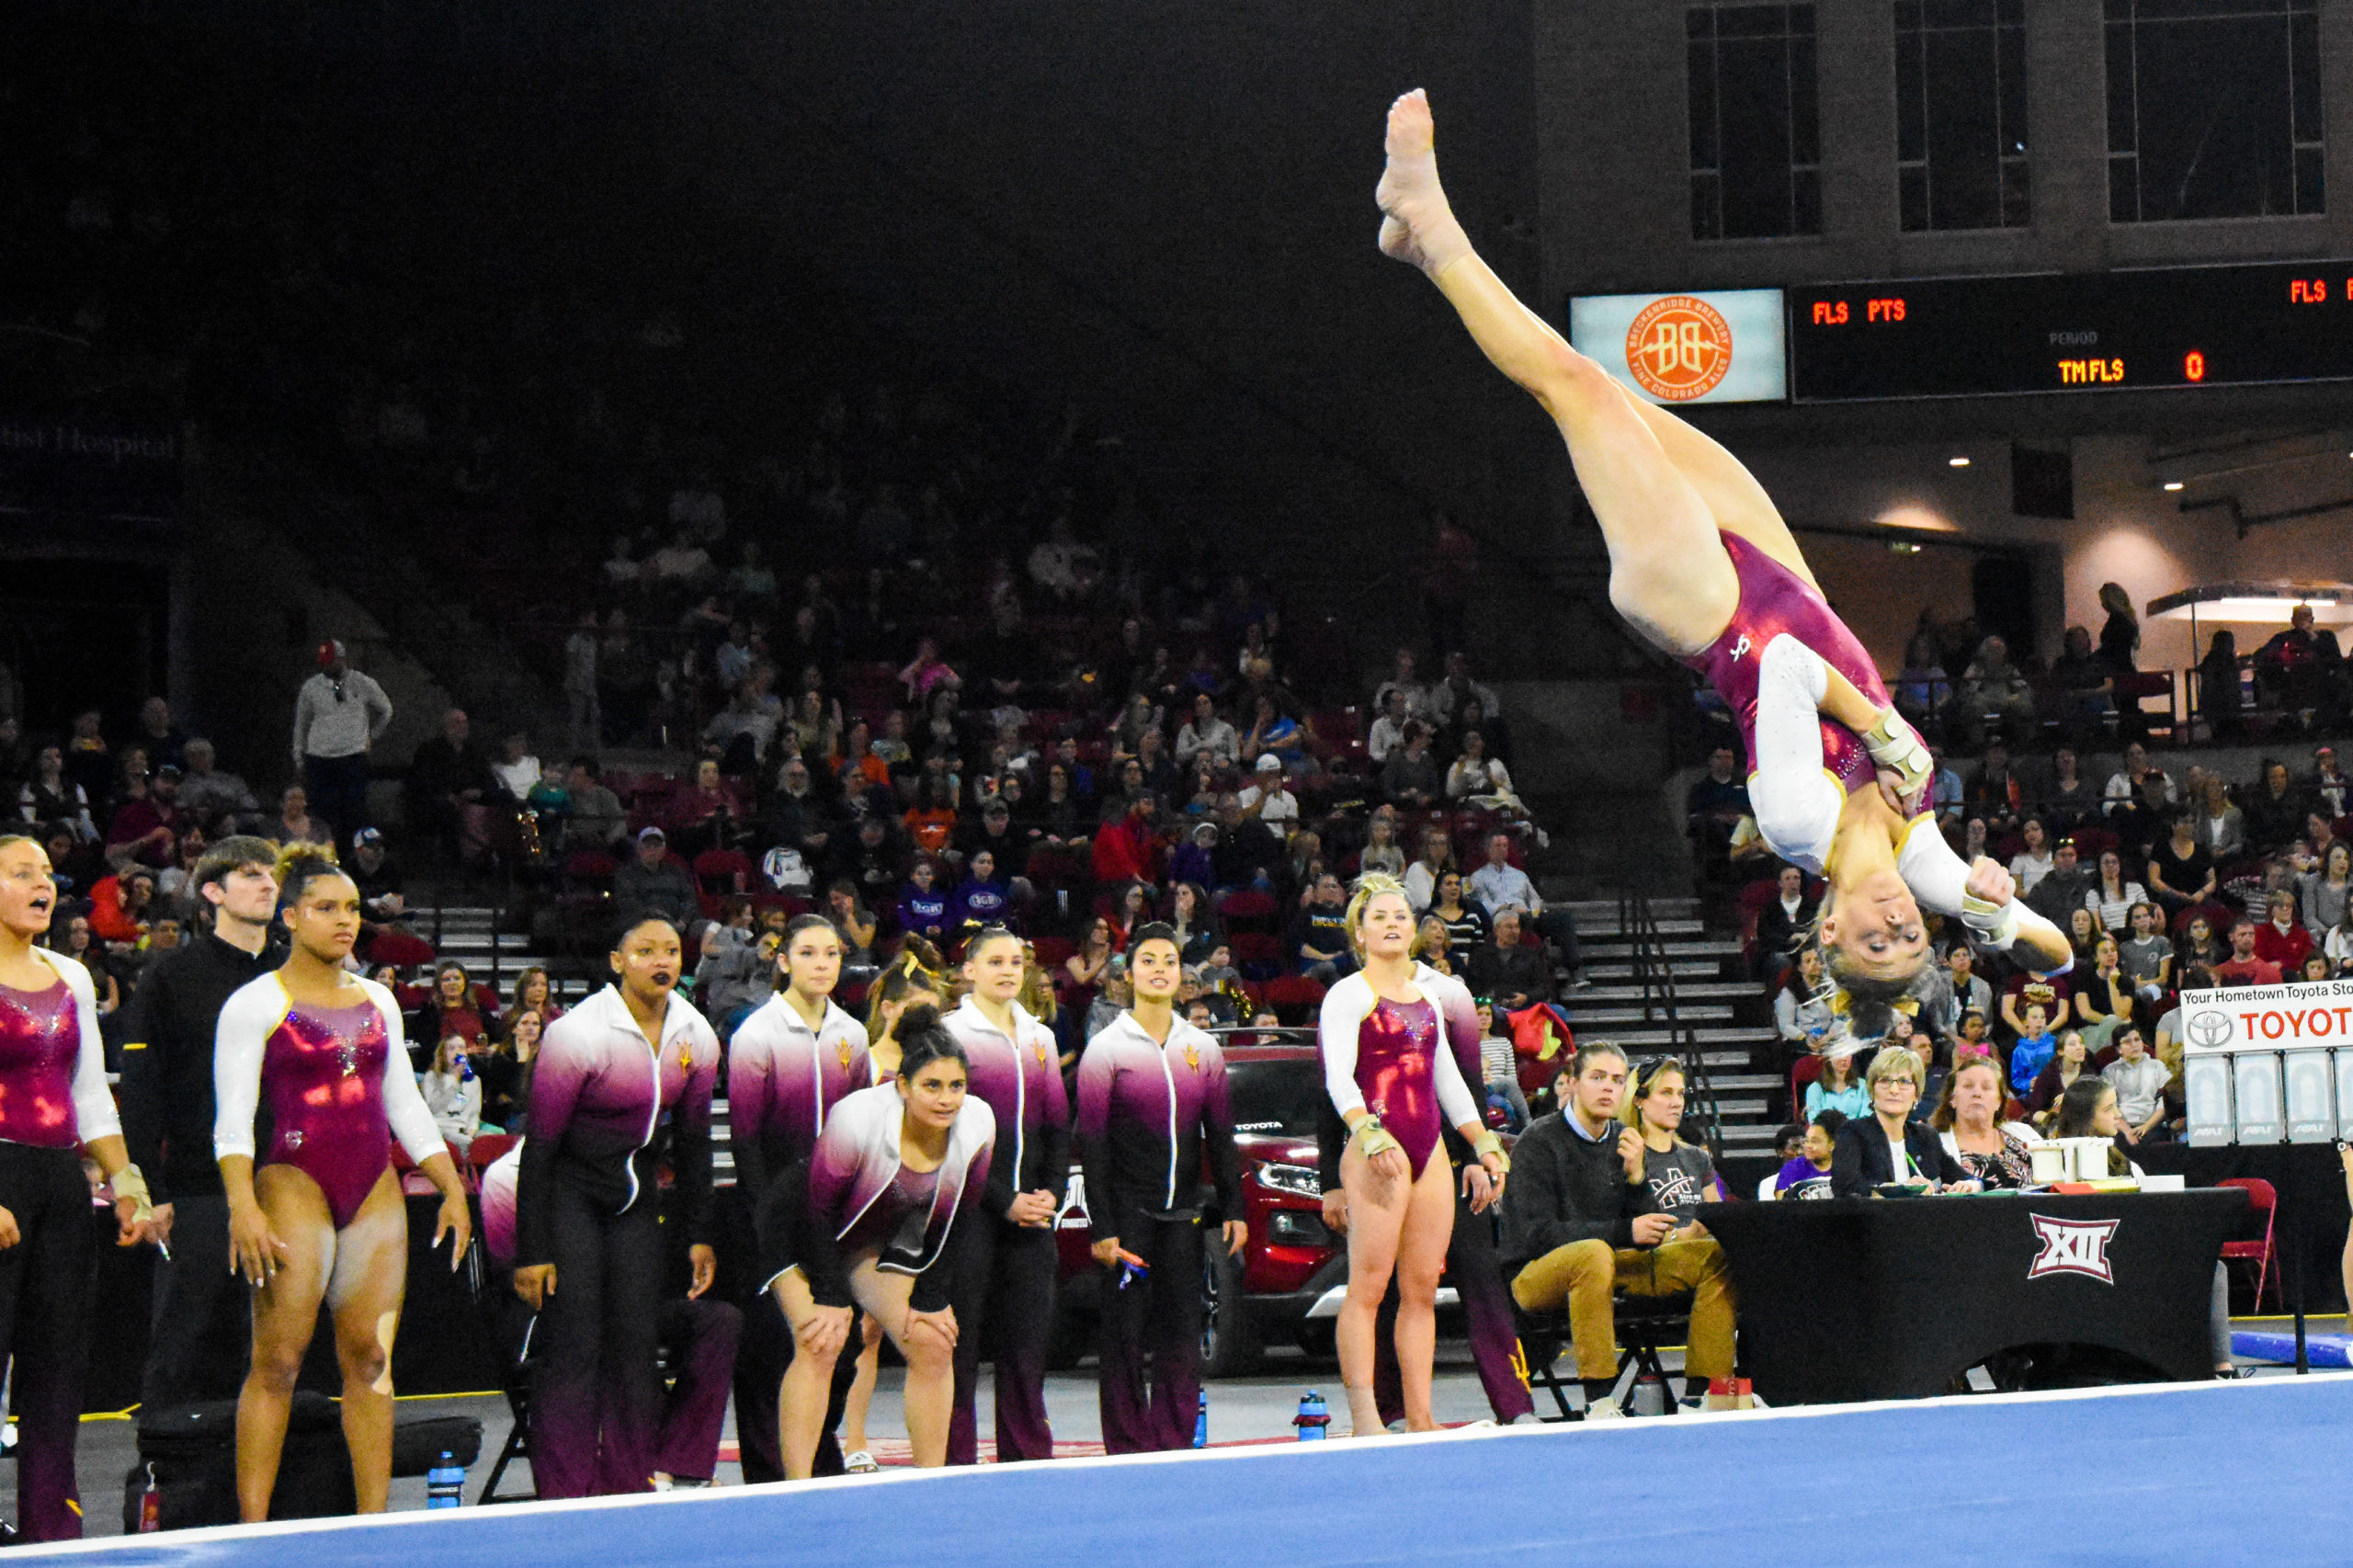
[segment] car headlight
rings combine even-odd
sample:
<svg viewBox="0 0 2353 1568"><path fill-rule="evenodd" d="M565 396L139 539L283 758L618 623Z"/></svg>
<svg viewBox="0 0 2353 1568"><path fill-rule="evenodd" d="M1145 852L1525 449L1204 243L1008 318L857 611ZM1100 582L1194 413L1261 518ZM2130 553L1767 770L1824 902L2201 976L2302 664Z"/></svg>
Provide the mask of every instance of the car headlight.
<svg viewBox="0 0 2353 1568"><path fill-rule="evenodd" d="M1257 1178L1262 1185L1278 1191L1320 1199L1324 1190L1320 1174L1315 1168L1292 1164L1270 1162L1260 1165L1257 1170Z"/></svg>
<svg viewBox="0 0 2353 1568"><path fill-rule="evenodd" d="M1268 1217L1267 1240L1276 1244L1326 1247L1337 1245L1337 1239L1325 1226L1318 1214L1305 1210L1278 1210Z"/></svg>

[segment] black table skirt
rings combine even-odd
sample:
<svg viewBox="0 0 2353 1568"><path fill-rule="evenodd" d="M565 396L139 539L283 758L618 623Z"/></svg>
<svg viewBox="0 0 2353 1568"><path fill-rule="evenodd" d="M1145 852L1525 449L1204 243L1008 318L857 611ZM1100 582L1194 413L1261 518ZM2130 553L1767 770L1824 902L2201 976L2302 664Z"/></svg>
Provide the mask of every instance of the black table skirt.
<svg viewBox="0 0 2353 1568"><path fill-rule="evenodd" d="M2150 1379L2193 1380L2212 1375L2209 1314L2213 1267L2221 1245L2243 1226L2245 1194L2228 1190L2161 1194L1993 1196L1883 1200L1788 1201L1703 1205L1699 1216L1723 1245L1737 1294L1742 1359L1758 1394L1774 1404L1927 1396L1949 1392L1954 1378L2003 1351L2031 1346L2086 1346L2120 1354ZM2078 1224L2114 1221L2103 1245L2079 1230L2050 1242L2035 1219ZM2052 1264L2108 1267L2108 1279Z"/></svg>

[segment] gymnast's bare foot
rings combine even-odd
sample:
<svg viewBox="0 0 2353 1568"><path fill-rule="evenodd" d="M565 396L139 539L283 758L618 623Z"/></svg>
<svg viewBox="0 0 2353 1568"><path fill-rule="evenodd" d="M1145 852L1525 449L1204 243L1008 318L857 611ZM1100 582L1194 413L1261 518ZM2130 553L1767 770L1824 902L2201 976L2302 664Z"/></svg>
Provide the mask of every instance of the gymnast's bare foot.
<svg viewBox="0 0 2353 1568"><path fill-rule="evenodd" d="M1376 200L1385 216L1379 241L1382 253L1412 264L1432 277L1472 250L1466 235L1454 217L1439 183L1434 153L1434 124L1425 91L1415 88L1396 99L1389 113L1385 142L1388 165L1376 190Z"/></svg>

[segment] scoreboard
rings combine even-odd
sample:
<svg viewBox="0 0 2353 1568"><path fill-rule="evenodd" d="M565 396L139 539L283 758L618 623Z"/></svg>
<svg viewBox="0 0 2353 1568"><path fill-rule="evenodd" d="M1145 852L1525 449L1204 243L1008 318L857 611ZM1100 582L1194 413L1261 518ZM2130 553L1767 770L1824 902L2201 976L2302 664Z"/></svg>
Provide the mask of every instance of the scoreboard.
<svg viewBox="0 0 2353 1568"><path fill-rule="evenodd" d="M2001 276L1795 287L1786 290L1790 398L1797 403L2175 388L2353 380L2353 262L2302 262L2115 271L2097 274Z"/></svg>

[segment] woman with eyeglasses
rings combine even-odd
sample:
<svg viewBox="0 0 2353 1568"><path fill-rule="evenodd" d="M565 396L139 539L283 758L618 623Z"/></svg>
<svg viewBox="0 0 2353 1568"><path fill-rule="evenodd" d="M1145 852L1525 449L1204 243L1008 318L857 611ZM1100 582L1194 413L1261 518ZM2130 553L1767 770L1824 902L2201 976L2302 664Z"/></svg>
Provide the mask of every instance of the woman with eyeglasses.
<svg viewBox="0 0 2353 1568"><path fill-rule="evenodd" d="M1909 1050L1890 1046L1879 1051L1865 1076L1871 1107L1869 1113L1850 1119L1839 1132L1833 1165L1833 1192L1836 1198L1869 1198L1883 1184L1925 1184L1930 1192L1967 1178L1961 1165L1946 1154L1937 1131L1910 1119L1925 1088L1927 1074L1920 1058Z"/></svg>

